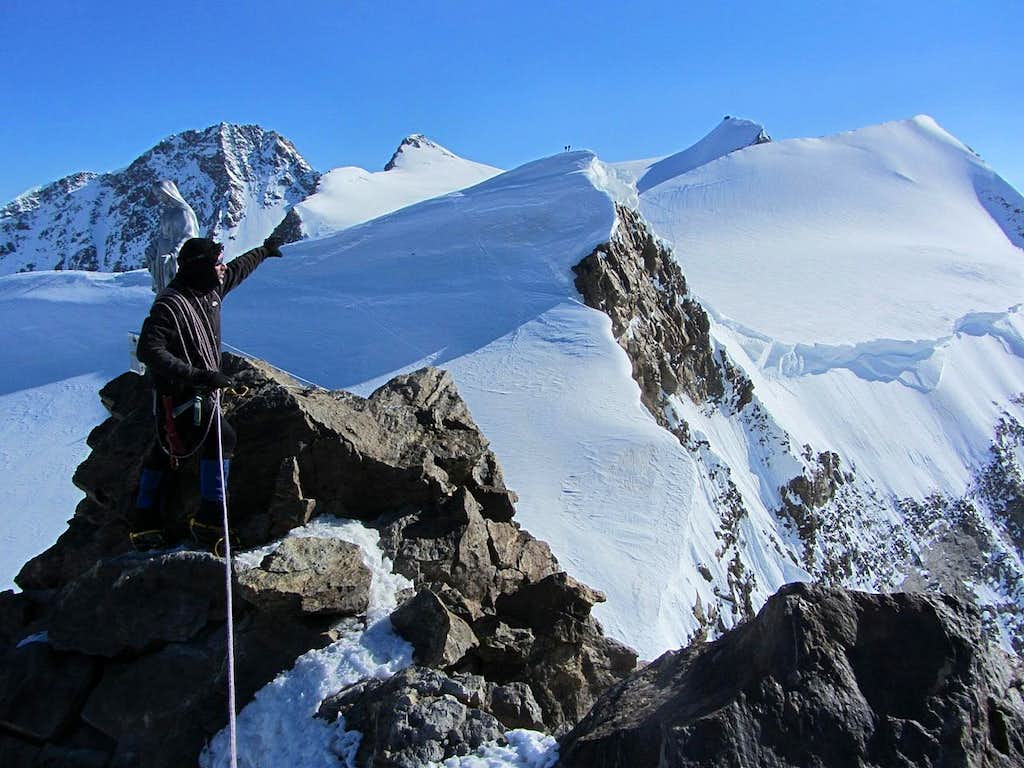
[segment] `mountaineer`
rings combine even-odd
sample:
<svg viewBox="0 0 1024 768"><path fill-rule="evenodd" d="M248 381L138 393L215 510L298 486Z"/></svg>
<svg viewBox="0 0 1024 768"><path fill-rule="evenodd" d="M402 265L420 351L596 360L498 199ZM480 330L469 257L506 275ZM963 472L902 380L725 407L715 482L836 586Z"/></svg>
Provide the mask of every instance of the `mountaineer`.
<svg viewBox="0 0 1024 768"><path fill-rule="evenodd" d="M268 257L281 257L281 239L271 236L260 246L241 255L225 265L222 259L223 245L207 238L191 238L184 242L177 255L177 275L155 299L138 339L137 358L147 366L154 392L157 439L143 463L130 537L136 550L166 547L160 504L162 488L169 470L176 469L180 461L199 453L201 503L197 514L189 519L189 528L196 541L215 550L223 543L223 507L226 497L226 483L236 440L235 432L220 414L218 390L231 387L231 381L221 370L221 304L224 297L244 280Z"/></svg>

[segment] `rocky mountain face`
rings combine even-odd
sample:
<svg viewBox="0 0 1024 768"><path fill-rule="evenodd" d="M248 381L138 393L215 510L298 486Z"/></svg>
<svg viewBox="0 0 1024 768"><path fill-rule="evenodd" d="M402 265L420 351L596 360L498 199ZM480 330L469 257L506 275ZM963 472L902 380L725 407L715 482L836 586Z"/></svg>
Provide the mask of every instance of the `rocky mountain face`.
<svg viewBox="0 0 1024 768"><path fill-rule="evenodd" d="M315 191L319 176L285 137L257 126L220 123L200 131L187 131L167 138L132 162L126 169L104 174L78 173L24 194L0 209L0 274L43 269L71 269L123 271L145 266L144 252L158 224L158 211L149 193L155 181L171 179L196 213L202 234L224 241L230 256L259 244L283 218L289 208Z"/></svg>
<svg viewBox="0 0 1024 768"><path fill-rule="evenodd" d="M515 495L505 487L498 463L446 373L431 368L396 378L366 399L342 392L304 389L265 366L226 356L225 368L249 393L225 405L240 439L228 486L242 544L252 547L273 542L317 514L359 519L379 533L382 548L413 585L391 620L414 647L414 666L389 681L365 680L323 701L319 715L332 721L340 713L362 732L361 765L422 765L466 752L511 728L526 726L560 734L576 724L600 694L635 668L636 653L605 636L589 611L604 596L564 574L547 546L526 533L513 521ZM24 592L0 594L0 744L5 766L75 765L166 766L194 764L204 743L226 725L224 562L208 553L179 548L148 553L128 552L127 523L140 463L153 437L150 397L141 377L127 372L100 391L111 415L88 439L93 451L74 476L86 495L57 544L25 565L16 580ZM238 695L241 706L300 655L335 641L344 619L359 622L372 581L354 545L327 537L286 538L251 566L238 560L234 577ZM168 492L164 523L172 538L186 542L185 520L195 505L196 467L183 465Z"/></svg>
<svg viewBox="0 0 1024 768"><path fill-rule="evenodd" d="M886 766L1012 766L1024 764L1024 705L1021 670L1004 652L983 642L979 612L955 598L908 594L874 595L795 583L782 589L767 602L756 618L713 642L669 652L608 691L561 744L561 766L596 768L694 768L729 765L789 768L800 766L847 766L855 768Z"/></svg>
<svg viewBox="0 0 1024 768"><path fill-rule="evenodd" d="M1024 506L1024 424L1007 410L993 426L988 460L978 467L966 494L955 499L937 493L925 498L886 499L839 454L796 444L759 400L753 385L712 336L706 311L688 291L686 280L670 250L653 233L641 214L618 204L614 236L575 266L576 286L588 305L609 315L616 340L630 358L642 400L656 421L674 434L693 455L703 483L717 510L717 558L726 576L715 588L713 601L696 600L692 610L700 626L694 638L714 637L739 620L750 619L771 590L758 579L742 529L759 528L760 545L804 569L815 580L835 586L869 586L876 590L923 589L952 594L983 606L982 621L987 633L1020 653L1024 647L1024 544L1020 511ZM765 481L760 500L771 516L772 526L752 526L756 511L738 490L733 473L747 468L717 454L692 423L705 419L728 420L743 437L745 461ZM713 582L712 572L697 564L706 581Z"/></svg>

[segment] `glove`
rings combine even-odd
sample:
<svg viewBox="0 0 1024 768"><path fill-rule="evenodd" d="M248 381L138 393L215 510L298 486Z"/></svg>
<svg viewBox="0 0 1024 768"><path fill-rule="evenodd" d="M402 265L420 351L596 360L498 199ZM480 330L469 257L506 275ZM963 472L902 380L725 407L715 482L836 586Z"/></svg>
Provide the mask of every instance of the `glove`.
<svg viewBox="0 0 1024 768"><path fill-rule="evenodd" d="M283 238L272 234L272 235L266 238L263 245L268 251L268 257L282 257L283 255L279 248L286 243Z"/></svg>
<svg viewBox="0 0 1024 768"><path fill-rule="evenodd" d="M220 371L200 371L195 375L193 380L194 384L200 387L212 390L230 388L233 384L231 379Z"/></svg>

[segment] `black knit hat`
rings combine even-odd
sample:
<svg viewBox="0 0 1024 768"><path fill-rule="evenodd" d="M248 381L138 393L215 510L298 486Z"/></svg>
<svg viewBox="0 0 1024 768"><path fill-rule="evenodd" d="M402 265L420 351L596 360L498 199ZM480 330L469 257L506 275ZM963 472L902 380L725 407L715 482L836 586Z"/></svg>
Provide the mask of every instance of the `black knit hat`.
<svg viewBox="0 0 1024 768"><path fill-rule="evenodd" d="M223 250L223 245L209 238L190 238L181 246L177 258L178 267L184 267L204 259L216 260Z"/></svg>

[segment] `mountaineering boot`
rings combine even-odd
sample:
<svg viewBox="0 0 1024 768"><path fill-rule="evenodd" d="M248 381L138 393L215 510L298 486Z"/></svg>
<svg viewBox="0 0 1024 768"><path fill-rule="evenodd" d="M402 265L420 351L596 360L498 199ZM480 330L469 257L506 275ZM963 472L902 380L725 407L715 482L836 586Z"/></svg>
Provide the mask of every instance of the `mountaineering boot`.
<svg viewBox="0 0 1024 768"><path fill-rule="evenodd" d="M132 547L138 551L143 551L166 548L167 542L164 534L160 512L160 491L164 476L164 470L144 468L140 476L138 493L129 537Z"/></svg>
<svg viewBox="0 0 1024 768"><path fill-rule="evenodd" d="M164 533L161 529L149 529L138 531L130 531L129 536L130 542L133 548L137 551L142 552L161 549L166 549L168 545Z"/></svg>
<svg viewBox="0 0 1024 768"><path fill-rule="evenodd" d="M220 557L224 556L225 550L224 542L223 511L221 503L203 499L197 514L189 519L189 529L193 539L203 548ZM233 529L229 529L231 547L235 549L238 545L236 533Z"/></svg>
<svg viewBox="0 0 1024 768"><path fill-rule="evenodd" d="M193 539L202 546L218 556L224 556L224 545L223 506L225 502L225 488L229 474L231 459L225 459L221 465L215 459L200 459L200 488L201 502L199 512L189 520L189 526ZM230 539L232 546L236 545L235 531L229 530ZM223 473L224 483L220 482Z"/></svg>

